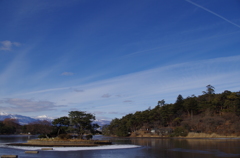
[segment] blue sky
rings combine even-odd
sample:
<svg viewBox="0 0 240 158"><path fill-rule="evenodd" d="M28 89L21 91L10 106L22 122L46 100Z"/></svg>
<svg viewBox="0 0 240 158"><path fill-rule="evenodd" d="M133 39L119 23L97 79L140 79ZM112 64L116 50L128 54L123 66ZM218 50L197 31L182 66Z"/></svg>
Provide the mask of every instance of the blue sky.
<svg viewBox="0 0 240 158"><path fill-rule="evenodd" d="M34 117L46 115L55 118L68 115L68 111L77 110L84 111L95 114L98 119L108 119L119 118L129 113L155 107L158 101L163 99L168 103L174 103L179 93L184 97L202 94L208 84L214 85L216 94L225 90L240 91L240 0L234 0L145 0L113 0L67 0L22 0L16 1L0 0L0 111L13 114L19 114Z"/></svg>

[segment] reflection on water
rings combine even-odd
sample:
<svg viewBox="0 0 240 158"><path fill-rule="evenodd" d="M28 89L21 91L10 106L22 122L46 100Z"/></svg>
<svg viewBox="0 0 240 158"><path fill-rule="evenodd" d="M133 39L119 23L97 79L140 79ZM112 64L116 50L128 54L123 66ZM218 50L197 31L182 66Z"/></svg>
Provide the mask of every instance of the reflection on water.
<svg viewBox="0 0 240 158"><path fill-rule="evenodd" d="M137 144L140 145L150 147L149 149L153 152L158 152L161 150L163 153L167 151L172 153L166 155L170 155L174 157L181 157L192 156L196 157L200 156L209 157L240 157L240 139L168 139L146 138L142 138L140 139L131 139L133 144Z"/></svg>
<svg viewBox="0 0 240 158"><path fill-rule="evenodd" d="M142 158L146 157L153 158L157 158L161 157L166 158L184 158L189 157L200 158L205 157L203 158L232 157L240 157L240 139L172 139L150 138L117 138L109 137L95 136L94 139L106 139L112 141L114 145L113 145L111 149L106 149L102 150L101 148L91 150L87 148L80 148L69 151L69 148L58 148L53 151L40 151L39 154L32 155L28 155L23 152L30 148L18 149L6 147L3 144L11 142L26 142L28 139L37 138L32 136L30 138L27 136L0 136L0 155L11 154L15 154L20 157L42 157L65 158L76 158L80 157L97 158L109 157L120 158L135 158L133 157ZM142 147L134 148L130 148L134 145L139 145ZM120 146L124 147L124 149L120 149Z"/></svg>
<svg viewBox="0 0 240 158"><path fill-rule="evenodd" d="M36 137L38 136L24 135L0 135L0 143L5 143L20 142L18 143L23 142L27 142L27 140L32 139L38 138Z"/></svg>

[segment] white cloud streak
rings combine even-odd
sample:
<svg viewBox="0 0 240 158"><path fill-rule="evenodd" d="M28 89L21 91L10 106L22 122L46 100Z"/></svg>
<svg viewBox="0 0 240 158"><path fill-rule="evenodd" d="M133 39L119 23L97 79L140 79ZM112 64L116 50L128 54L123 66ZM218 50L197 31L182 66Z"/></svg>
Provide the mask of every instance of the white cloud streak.
<svg viewBox="0 0 240 158"><path fill-rule="evenodd" d="M138 72L86 84L78 85L76 81L71 82L72 86L48 89L26 93L20 96L23 98L36 98L39 100L47 100L50 102L42 105L50 105L48 106L43 106L46 109L54 110L58 105L69 105L67 106L61 106L57 108L60 111L72 109L83 110L90 112L97 112L98 116L104 115L110 117L110 114L117 109L119 117L123 113L129 113L133 111L145 110L150 106L155 106L158 100L165 99L167 103L174 102L179 93L186 97L193 94L198 95L204 90L206 85L210 84L215 87L217 93L226 90L237 91L240 86L239 82L240 74L239 70L240 68L240 56L233 56L231 57L219 58L207 60L176 64ZM27 105L31 105L29 109L39 111L45 109L43 108L34 108L34 106L39 106L42 102L20 99L14 101L9 99L7 103L5 100L0 101L4 108L10 110L7 106L12 105L9 107L17 109L17 107L24 108L23 103ZM73 92L75 89L85 89L80 93ZM106 112L102 114L99 112ZM26 112L27 107L25 109Z"/></svg>
<svg viewBox="0 0 240 158"><path fill-rule="evenodd" d="M36 91L28 92L29 93L19 94L22 95L26 95L31 94L42 93L54 91L58 91L62 90L71 89L71 87L65 87L61 88L58 88L48 89Z"/></svg>
<svg viewBox="0 0 240 158"><path fill-rule="evenodd" d="M9 106L0 107L2 109L5 111L18 112L36 112L45 111L54 110L59 107L61 107L64 105L55 105L55 103L48 101L36 101L28 99L12 98L8 98L1 101L1 104L6 104Z"/></svg>
<svg viewBox="0 0 240 158"><path fill-rule="evenodd" d="M64 72L60 75L65 76L70 76L75 74L71 72L70 72Z"/></svg>
<svg viewBox="0 0 240 158"><path fill-rule="evenodd" d="M4 71L0 71L0 85L3 86L13 78L15 81L16 83L16 79L20 73L23 73L26 69L26 60L24 59L25 55L25 51L24 53L18 53L14 59L10 62L9 63L3 70Z"/></svg>
<svg viewBox="0 0 240 158"><path fill-rule="evenodd" d="M102 98L110 98L112 96L109 94L104 94L103 93Z"/></svg>
<svg viewBox="0 0 240 158"><path fill-rule="evenodd" d="M231 24L239 28L240 28L240 25L237 24L233 22L218 14L200 5L191 1L192 0L185 0L185 1L190 3L208 12L218 17Z"/></svg>
<svg viewBox="0 0 240 158"><path fill-rule="evenodd" d="M6 40L5 41L1 41L0 44L1 44L0 49L1 50L10 51L11 50L13 46L20 46L21 44L17 42L13 42Z"/></svg>

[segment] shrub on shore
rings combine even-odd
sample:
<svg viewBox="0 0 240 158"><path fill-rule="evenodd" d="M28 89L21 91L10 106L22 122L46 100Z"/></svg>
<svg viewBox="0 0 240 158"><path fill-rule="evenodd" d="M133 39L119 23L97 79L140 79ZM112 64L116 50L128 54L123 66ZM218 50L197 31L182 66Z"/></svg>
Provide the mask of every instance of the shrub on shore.
<svg viewBox="0 0 240 158"><path fill-rule="evenodd" d="M184 127L180 126L181 127L176 127L173 132L174 133L171 133L170 137L177 137L181 136L182 137L186 137L188 134L188 132Z"/></svg>
<svg viewBox="0 0 240 158"><path fill-rule="evenodd" d="M71 136L67 134L61 134L57 136L59 137L57 138L64 139L71 139Z"/></svg>

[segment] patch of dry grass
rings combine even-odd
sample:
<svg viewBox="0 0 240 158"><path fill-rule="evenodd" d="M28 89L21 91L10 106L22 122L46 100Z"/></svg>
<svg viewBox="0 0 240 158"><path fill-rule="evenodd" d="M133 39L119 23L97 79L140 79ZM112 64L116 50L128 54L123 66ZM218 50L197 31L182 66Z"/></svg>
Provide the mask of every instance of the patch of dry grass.
<svg viewBox="0 0 240 158"><path fill-rule="evenodd" d="M236 137L238 136L231 135L227 136L225 135L221 135L214 133L210 134L204 133L199 133L189 132L187 136L185 137L188 138L231 138Z"/></svg>

